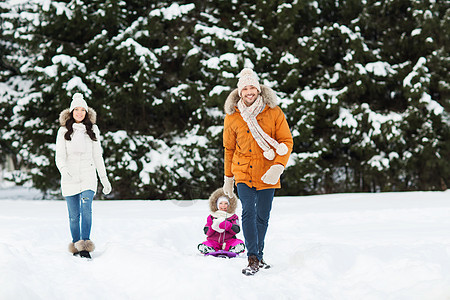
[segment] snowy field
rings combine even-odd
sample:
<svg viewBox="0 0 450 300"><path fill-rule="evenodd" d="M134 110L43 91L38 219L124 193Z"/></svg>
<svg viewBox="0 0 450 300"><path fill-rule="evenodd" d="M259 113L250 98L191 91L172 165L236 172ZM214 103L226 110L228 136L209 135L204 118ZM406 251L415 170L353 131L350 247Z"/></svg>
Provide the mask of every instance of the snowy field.
<svg viewBox="0 0 450 300"><path fill-rule="evenodd" d="M31 194L0 190L0 300L57 299L298 299L450 299L450 191L371 194L345 194L299 197L275 197L266 243L265 260L274 266L268 270L262 270L253 277L245 277L240 271L246 264L246 257L231 259L204 257L197 252L196 245L205 239L202 229L209 211L207 201L94 201L92 238L97 247L92 260L88 261L72 256L66 249L70 240L66 204L62 201L36 201Z"/></svg>

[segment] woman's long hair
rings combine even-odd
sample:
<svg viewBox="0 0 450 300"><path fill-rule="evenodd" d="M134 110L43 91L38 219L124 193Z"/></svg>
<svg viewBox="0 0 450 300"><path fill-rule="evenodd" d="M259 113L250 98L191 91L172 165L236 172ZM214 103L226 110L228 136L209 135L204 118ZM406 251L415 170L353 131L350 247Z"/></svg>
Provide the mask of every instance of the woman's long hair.
<svg viewBox="0 0 450 300"><path fill-rule="evenodd" d="M89 117L88 113L87 111L85 117L82 121L86 128L86 132L91 139L91 140L96 141L97 141L96 135L95 134L92 129L93 125ZM65 125L68 130L65 134L64 136L66 140L71 140L71 136L73 132L73 124L76 122L73 116L73 110L70 114L70 118L67 120Z"/></svg>

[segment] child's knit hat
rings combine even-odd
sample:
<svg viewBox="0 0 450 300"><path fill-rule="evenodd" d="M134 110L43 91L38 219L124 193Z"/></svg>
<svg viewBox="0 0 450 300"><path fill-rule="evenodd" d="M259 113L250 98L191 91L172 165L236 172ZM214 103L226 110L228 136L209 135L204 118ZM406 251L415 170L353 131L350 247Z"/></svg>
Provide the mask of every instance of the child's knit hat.
<svg viewBox="0 0 450 300"><path fill-rule="evenodd" d="M228 206L230 203L227 197L226 196L222 196L218 198L217 201L217 208L219 211L220 207L219 209L219 204L224 201L227 202Z"/></svg>

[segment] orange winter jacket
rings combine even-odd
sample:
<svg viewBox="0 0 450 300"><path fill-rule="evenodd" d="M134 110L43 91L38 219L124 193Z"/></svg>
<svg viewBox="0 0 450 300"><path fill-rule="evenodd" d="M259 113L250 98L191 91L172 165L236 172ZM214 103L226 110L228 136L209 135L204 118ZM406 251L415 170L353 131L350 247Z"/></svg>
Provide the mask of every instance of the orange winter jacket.
<svg viewBox="0 0 450 300"><path fill-rule="evenodd" d="M279 143L285 143L289 150L288 153L282 156L276 154L274 160L267 160L263 155L263 151L258 145L253 137L247 124L242 118L236 105L240 98L239 97L236 89L229 95L225 103L225 108L226 116L224 121L223 144L225 150L224 165L224 172L227 177L234 177L236 183L244 183L250 187L254 187L258 190L273 188L281 188L280 181L273 185L264 183L261 178L270 167L275 164L279 164L286 166L293 147L293 141L291 133L283 111L276 104L276 97L274 91L267 87L261 84L261 95L266 106L262 112L256 118L260 126L265 132Z"/></svg>

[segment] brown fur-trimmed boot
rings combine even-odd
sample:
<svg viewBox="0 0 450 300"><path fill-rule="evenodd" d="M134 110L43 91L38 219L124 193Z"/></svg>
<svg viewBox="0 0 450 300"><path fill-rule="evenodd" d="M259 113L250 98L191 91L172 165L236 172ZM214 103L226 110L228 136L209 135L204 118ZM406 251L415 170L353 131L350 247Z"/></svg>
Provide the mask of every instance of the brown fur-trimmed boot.
<svg viewBox="0 0 450 300"><path fill-rule="evenodd" d="M85 250L89 252L93 252L95 249L95 244L90 240L85 240Z"/></svg>
<svg viewBox="0 0 450 300"><path fill-rule="evenodd" d="M81 257L90 259L91 257L89 252L90 252L94 251L95 247L94 243L90 240L80 240L72 244L71 242L69 245L69 251L75 256L79 256Z"/></svg>
<svg viewBox="0 0 450 300"><path fill-rule="evenodd" d="M75 243L71 242L70 244L69 242L68 248L69 252L73 254L75 256L79 254L79 250L75 247Z"/></svg>
<svg viewBox="0 0 450 300"><path fill-rule="evenodd" d="M242 272L245 275L249 276L253 275L259 271L259 261L256 256L253 255L248 257L248 266L243 269Z"/></svg>

